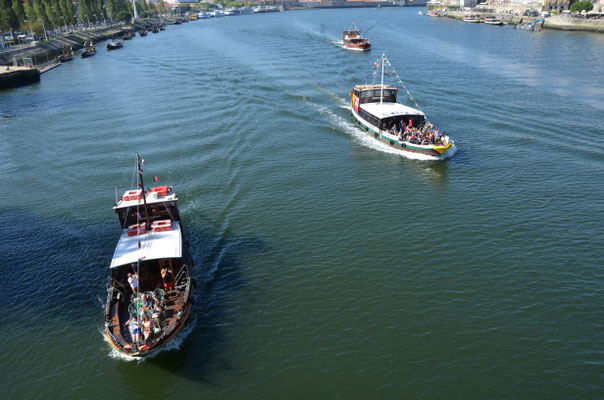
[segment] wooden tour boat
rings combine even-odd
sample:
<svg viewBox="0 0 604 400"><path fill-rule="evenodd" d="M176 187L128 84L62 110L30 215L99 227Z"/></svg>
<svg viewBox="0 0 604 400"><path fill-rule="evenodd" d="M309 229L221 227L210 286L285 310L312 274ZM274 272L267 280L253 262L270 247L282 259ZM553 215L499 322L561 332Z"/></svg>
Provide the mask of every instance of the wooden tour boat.
<svg viewBox="0 0 604 400"><path fill-rule="evenodd" d="M495 17L487 17L485 18L484 19L484 23L488 25L503 26L504 24L503 20L499 18Z"/></svg>
<svg viewBox="0 0 604 400"><path fill-rule="evenodd" d="M107 45L107 49L110 50L118 49L123 47L123 40L121 39L115 39L108 43Z"/></svg>
<svg viewBox="0 0 604 400"><path fill-rule="evenodd" d="M92 41L88 42L85 42L85 46L84 50L81 54L81 57L84 58L90 57L96 54L96 50L94 45Z"/></svg>
<svg viewBox="0 0 604 400"><path fill-rule="evenodd" d="M113 208L118 215L122 231L110 265L111 276L105 310L106 334L111 345L122 354L133 357L143 357L158 349L171 340L184 325L191 311L194 282L191 276L193 264L183 232L177 205L177 197L172 187L163 186L144 189L142 170L143 161L137 154L136 163L139 189L126 191Z"/></svg>
<svg viewBox="0 0 604 400"><path fill-rule="evenodd" d="M355 121L360 127L377 140L387 144L394 148L408 152L419 153L437 157L441 157L454 143L449 137L441 133L433 127L409 93L409 98L416 104L417 109L406 106L397 102L398 88L384 84L384 75L385 65L392 66L383 53L381 57L376 63L375 68L381 67L381 84L363 85L355 85L350 93L351 100L351 111ZM394 70L390 73L396 76L402 88L407 89Z"/></svg>
<svg viewBox="0 0 604 400"><path fill-rule="evenodd" d="M371 45L370 41L362 36L360 31L353 23L350 29L343 31L343 44L347 49L365 51L370 50Z"/></svg>
<svg viewBox="0 0 604 400"><path fill-rule="evenodd" d="M62 63L72 61L74 57L74 53L72 48L70 47L65 46L63 53L57 56L58 60Z"/></svg>
<svg viewBox="0 0 604 400"><path fill-rule="evenodd" d="M468 15L463 18L463 22L468 23L481 23L482 21L479 15Z"/></svg>

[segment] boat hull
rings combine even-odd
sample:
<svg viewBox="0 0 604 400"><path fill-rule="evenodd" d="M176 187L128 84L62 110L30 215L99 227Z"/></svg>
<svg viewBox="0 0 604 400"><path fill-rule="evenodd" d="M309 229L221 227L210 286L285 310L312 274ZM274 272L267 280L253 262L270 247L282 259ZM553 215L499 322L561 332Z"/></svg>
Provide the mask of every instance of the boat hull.
<svg viewBox="0 0 604 400"><path fill-rule="evenodd" d="M347 49L361 51L366 51L370 50L371 46L372 45L368 42L358 43L348 43L344 42L344 45Z"/></svg>
<svg viewBox="0 0 604 400"><path fill-rule="evenodd" d="M136 358L141 358L149 355L162 347L173 339L186 323L192 306L189 303L180 321L174 329L170 333L170 334L145 348L141 347L136 351L127 351L117 343L117 341L111 333L107 327L105 333L109 342L114 349L125 356Z"/></svg>
<svg viewBox="0 0 604 400"><path fill-rule="evenodd" d="M96 54L96 53L95 49L94 51L84 51L81 55L82 58L85 58L90 57Z"/></svg>
<svg viewBox="0 0 604 400"><path fill-rule="evenodd" d="M401 141L399 139L387 137L383 132L370 124L353 111L352 110L352 115L356 123L372 137L377 140L390 146L396 149L408 152L422 154L437 157L439 157L453 145L450 142L442 146L417 144Z"/></svg>

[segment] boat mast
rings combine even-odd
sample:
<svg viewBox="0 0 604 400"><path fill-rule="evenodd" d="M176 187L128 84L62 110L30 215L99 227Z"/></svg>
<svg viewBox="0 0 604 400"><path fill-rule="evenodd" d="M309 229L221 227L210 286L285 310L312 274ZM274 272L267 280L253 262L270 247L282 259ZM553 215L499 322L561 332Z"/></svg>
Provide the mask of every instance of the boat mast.
<svg viewBox="0 0 604 400"><path fill-rule="evenodd" d="M141 161L140 157L137 153L136 155L137 169L141 187L142 191L142 194L146 216L147 229L151 228L150 220L150 216L148 210L146 200L145 190L144 186L143 177L141 166Z"/></svg>
<svg viewBox="0 0 604 400"><path fill-rule="evenodd" d="M384 65L385 53L383 53L382 56L381 65L382 63L381 78L381 89L380 100L380 104L384 103L383 102L383 96L384 78Z"/></svg>

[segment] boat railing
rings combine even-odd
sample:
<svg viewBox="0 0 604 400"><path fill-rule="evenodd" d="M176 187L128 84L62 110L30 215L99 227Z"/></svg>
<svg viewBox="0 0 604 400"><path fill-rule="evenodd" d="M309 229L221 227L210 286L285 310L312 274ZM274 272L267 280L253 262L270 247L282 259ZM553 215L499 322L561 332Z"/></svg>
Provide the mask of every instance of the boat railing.
<svg viewBox="0 0 604 400"><path fill-rule="evenodd" d="M182 283L183 278L188 281L188 269L186 264L183 264L183 265L176 275L175 282L176 282L176 286L180 286L187 283L187 282Z"/></svg>

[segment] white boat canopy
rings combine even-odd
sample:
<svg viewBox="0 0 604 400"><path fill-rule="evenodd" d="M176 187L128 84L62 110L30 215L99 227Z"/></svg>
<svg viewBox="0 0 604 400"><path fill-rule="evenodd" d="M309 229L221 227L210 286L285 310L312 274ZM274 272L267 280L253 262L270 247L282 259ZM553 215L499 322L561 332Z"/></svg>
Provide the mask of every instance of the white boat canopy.
<svg viewBox="0 0 604 400"><path fill-rule="evenodd" d="M377 102L373 103L367 103L360 105L360 108L381 120L385 118L397 116L415 116L420 115L425 117L424 113L416 109L397 103L382 103Z"/></svg>
<svg viewBox="0 0 604 400"><path fill-rule="evenodd" d="M174 258L182 258L182 236L179 222L172 221L172 229L167 231L155 232L151 230L144 234L129 236L127 228L123 231L114 253L110 268L114 268L129 264L136 263L140 259L144 261L157 259ZM138 248L139 240L141 246Z"/></svg>

